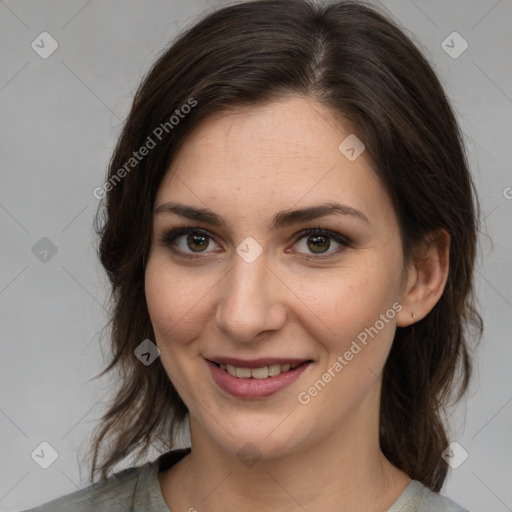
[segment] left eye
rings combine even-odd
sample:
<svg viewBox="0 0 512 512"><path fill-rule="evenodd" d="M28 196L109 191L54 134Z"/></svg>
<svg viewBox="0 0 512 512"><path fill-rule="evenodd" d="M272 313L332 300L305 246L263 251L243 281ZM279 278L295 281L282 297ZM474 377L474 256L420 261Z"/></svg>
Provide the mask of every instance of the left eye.
<svg viewBox="0 0 512 512"><path fill-rule="evenodd" d="M319 229L313 229L300 233L296 238L295 245L303 249L297 252L309 252L313 254L329 255L338 252L346 247L350 245L349 241L337 233ZM333 242L339 246L333 250L328 252Z"/></svg>

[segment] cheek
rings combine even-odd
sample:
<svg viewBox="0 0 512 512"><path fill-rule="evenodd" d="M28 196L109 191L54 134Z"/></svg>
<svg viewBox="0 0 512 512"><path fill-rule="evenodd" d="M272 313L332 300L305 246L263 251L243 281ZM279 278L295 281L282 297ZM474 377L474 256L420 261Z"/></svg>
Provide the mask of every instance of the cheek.
<svg viewBox="0 0 512 512"><path fill-rule="evenodd" d="M187 379L187 375L194 369L189 367L192 362L189 358L191 346L198 337L203 320L198 318L198 314L204 301L205 288L197 285L199 280L191 278L184 273L176 270L169 262L165 255L157 254L149 259L145 274L145 294L148 311L155 336L154 342L160 350L160 360L169 378L180 395L187 398L187 386L182 385Z"/></svg>
<svg viewBox="0 0 512 512"><path fill-rule="evenodd" d="M302 405L310 404L316 418L322 418L328 425L335 417L339 420L358 407L375 387L392 345L395 331L395 317L401 306L396 300L394 282L386 276L370 272L365 273L358 277L354 271L351 277L332 279L321 286L323 300L315 299L315 310L307 315L309 323L306 327L323 347L323 355L315 372L303 385L297 398Z"/></svg>
<svg viewBox="0 0 512 512"><path fill-rule="evenodd" d="M364 271L353 267L316 283L316 294L309 285L301 287L302 299L312 307L304 310L303 325L322 347L320 364L313 378L302 391L312 398L318 393L322 398L315 399L316 407L322 408L321 403L325 405L327 411L339 410L339 414L345 414L345 407L340 407L341 399L348 409L360 402L374 385L384 365L392 345L395 332L396 313L402 308L397 301L399 290L396 277L398 270L388 266L383 271L383 266L364 264ZM326 392L321 391L324 384L329 387Z"/></svg>
<svg viewBox="0 0 512 512"><path fill-rule="evenodd" d="M196 337L211 313L211 309L208 305L208 294L219 279L207 273L200 275L196 272L186 272L170 264L165 255L159 254L149 260L146 268L145 279L145 294L149 314L158 342L166 349L188 343L192 339Z"/></svg>
<svg viewBox="0 0 512 512"><path fill-rule="evenodd" d="M293 291L298 299L297 303L301 303L308 307L302 308L304 315L302 319L304 324L308 324L308 330L325 339L332 338L332 343L336 346L355 337L361 332L378 322L379 330L389 330L382 326L379 320L381 316L391 309L385 320L394 319L395 313L392 306L399 296L399 289L393 270L385 271L381 268L365 265L360 268L349 268L322 276L304 280L295 286Z"/></svg>

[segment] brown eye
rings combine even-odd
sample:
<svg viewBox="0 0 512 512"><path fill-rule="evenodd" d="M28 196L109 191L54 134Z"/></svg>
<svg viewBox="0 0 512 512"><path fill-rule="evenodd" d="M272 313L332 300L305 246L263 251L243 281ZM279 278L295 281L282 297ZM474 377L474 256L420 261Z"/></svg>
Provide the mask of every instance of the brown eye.
<svg viewBox="0 0 512 512"><path fill-rule="evenodd" d="M306 230L298 234L295 239L296 252L309 256L316 255L320 258L333 256L348 248L353 247L353 243L347 238L336 232L324 229L319 228Z"/></svg>
<svg viewBox="0 0 512 512"><path fill-rule="evenodd" d="M160 240L164 245L168 246L173 253L184 257L194 257L194 253L198 255L207 254L211 253L213 250L207 250L212 245L211 242L217 245L213 240L213 239L208 233L203 230L185 227L180 227L161 234ZM213 251L216 252L220 249L217 247L217 251Z"/></svg>
<svg viewBox="0 0 512 512"><path fill-rule="evenodd" d="M190 234L187 238L187 247L194 252L202 252L208 247L209 243L208 237L201 234Z"/></svg>
<svg viewBox="0 0 512 512"><path fill-rule="evenodd" d="M326 251L330 248L330 241L328 237L321 235L313 235L308 237L307 241L308 247L313 253L322 253Z"/></svg>

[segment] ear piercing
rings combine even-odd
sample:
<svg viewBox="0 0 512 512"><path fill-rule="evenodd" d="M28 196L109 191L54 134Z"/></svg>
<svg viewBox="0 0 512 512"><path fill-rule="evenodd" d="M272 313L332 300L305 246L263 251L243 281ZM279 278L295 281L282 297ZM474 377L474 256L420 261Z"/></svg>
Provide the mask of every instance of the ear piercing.
<svg viewBox="0 0 512 512"><path fill-rule="evenodd" d="M416 315L417 316L415 312L412 312L411 315L412 319L416 319Z"/></svg>

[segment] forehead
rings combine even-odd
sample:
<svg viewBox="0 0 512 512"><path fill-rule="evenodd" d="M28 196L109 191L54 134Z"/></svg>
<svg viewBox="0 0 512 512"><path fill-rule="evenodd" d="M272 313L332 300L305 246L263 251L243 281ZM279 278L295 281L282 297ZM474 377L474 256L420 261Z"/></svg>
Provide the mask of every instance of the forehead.
<svg viewBox="0 0 512 512"><path fill-rule="evenodd" d="M194 130L181 147L159 189L156 201L184 200L209 203L216 202L223 207L232 206L242 211L269 209L273 205L278 209L295 206L302 207L330 199L344 202L364 211L369 216L381 214L390 207L390 203L373 170L369 159L364 152L354 160L348 159L338 146L351 135L350 126L340 124L324 106L302 97L290 97L280 101L260 106L231 109L207 119Z"/></svg>

